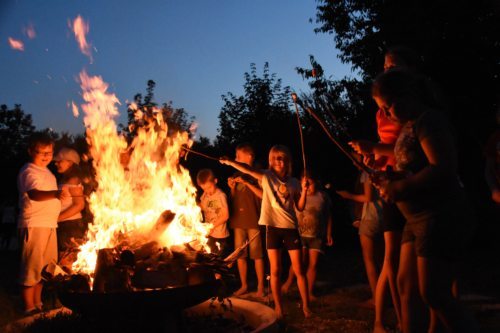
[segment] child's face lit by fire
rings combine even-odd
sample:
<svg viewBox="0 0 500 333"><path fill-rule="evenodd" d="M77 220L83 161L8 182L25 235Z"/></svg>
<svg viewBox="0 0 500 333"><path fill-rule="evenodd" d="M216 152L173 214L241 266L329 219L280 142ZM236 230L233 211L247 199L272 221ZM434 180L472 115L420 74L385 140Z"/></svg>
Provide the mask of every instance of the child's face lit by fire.
<svg viewBox="0 0 500 333"><path fill-rule="evenodd" d="M284 153L278 152L276 153L271 153L269 157L269 163L270 167L279 177L283 177L287 175L287 171L289 167L290 162L288 158Z"/></svg>
<svg viewBox="0 0 500 333"><path fill-rule="evenodd" d="M248 165L252 165L253 163L253 155L246 152L242 150L237 150L236 153L235 159L237 162L244 163Z"/></svg>
<svg viewBox="0 0 500 333"><path fill-rule="evenodd" d="M53 155L53 145L36 145L35 149L30 149L29 152L30 155L32 160L32 163L38 166L42 167L46 167L52 161Z"/></svg>
<svg viewBox="0 0 500 333"><path fill-rule="evenodd" d="M204 191L203 192L209 195L211 195L215 193L216 189L217 179L215 178L214 178L207 180L205 183L201 184L199 184L200 188Z"/></svg>

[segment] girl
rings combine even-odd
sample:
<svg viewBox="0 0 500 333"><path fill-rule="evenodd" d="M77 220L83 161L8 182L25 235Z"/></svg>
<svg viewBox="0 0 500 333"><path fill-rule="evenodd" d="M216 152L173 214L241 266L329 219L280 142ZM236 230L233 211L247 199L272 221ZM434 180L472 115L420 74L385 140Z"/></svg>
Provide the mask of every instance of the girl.
<svg viewBox="0 0 500 333"><path fill-rule="evenodd" d="M317 300L313 292L317 269L317 265L320 253L323 253L325 240L327 246L333 246L332 231L331 201L327 194L320 190L318 179L309 172L304 176L309 185L307 192L305 209L301 212L297 212L299 231L301 237L304 262L307 268L308 294L310 301ZM291 285L295 277L293 266L291 266L287 280L282 287L282 293L286 293Z"/></svg>
<svg viewBox="0 0 500 333"><path fill-rule="evenodd" d="M408 176L398 180L383 180L379 182L380 193L386 201L396 203L407 222L403 230L398 281L413 277L407 272L416 272L417 281L411 284L418 286L422 299L439 318L449 332L476 332L477 328L473 320L464 310L459 302L452 294L452 282L454 278L455 264L463 252L468 234L469 213L462 188L457 175L457 154L451 129L449 124L436 108L435 96L430 88L428 80L413 73L399 69L394 69L381 74L375 81L372 88L372 96L379 107L388 117L403 127L395 145L394 152L396 169ZM400 288L402 328L403 332L414 331L412 314L415 299Z"/></svg>
<svg viewBox="0 0 500 333"><path fill-rule="evenodd" d="M70 265L73 259L66 255L68 250L72 248L71 243L75 240L82 239L85 234L87 225L82 219L81 213L85 206L85 202L84 198L79 166L80 160L79 154L74 150L69 148L63 147L54 158L55 164L57 168L57 172L61 175L58 186L60 190L64 189L68 190L71 195L61 201L61 211L58 218L58 226L57 231L59 260L62 266Z"/></svg>
<svg viewBox="0 0 500 333"><path fill-rule="evenodd" d="M248 174L256 179L262 184L263 196L259 225L266 225L266 245L270 263L271 283L271 289L275 304L275 311L278 318L283 318L280 279L281 262L280 251L284 246L288 251L292 266L297 278L297 282L303 305L302 309L306 318L310 316L307 282L306 277L302 270L301 259L301 242L298 230L298 223L295 210L301 211L305 208L308 184L303 178L302 187L296 178L291 177L291 157L288 147L277 145L272 147L269 153L269 169L264 171L256 170L245 164L226 159L220 159L221 163L231 166L244 173Z"/></svg>

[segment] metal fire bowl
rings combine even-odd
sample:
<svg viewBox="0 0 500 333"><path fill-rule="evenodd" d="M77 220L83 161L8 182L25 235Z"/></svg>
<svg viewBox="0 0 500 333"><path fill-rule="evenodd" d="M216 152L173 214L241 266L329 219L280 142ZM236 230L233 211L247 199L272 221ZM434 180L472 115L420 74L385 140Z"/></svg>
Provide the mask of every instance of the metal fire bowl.
<svg viewBox="0 0 500 333"><path fill-rule="evenodd" d="M59 297L62 304L68 308L86 317L94 318L116 316L126 319L128 315L136 317L148 316L147 317L165 314L166 311L178 313L184 309L200 303L216 295L216 293L221 284L219 279L199 284L171 288L123 292L98 293L90 292L60 292Z"/></svg>

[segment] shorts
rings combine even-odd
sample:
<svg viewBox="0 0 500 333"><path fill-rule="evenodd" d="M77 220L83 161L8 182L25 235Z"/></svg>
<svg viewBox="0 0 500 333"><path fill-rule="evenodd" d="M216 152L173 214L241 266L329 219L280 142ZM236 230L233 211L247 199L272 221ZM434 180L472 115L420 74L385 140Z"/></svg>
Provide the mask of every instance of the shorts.
<svg viewBox="0 0 500 333"><path fill-rule="evenodd" d="M382 232L382 228L381 221L376 219L375 220L371 220L363 219L364 220L360 220L359 229L358 233L367 237L373 239L378 237L381 236Z"/></svg>
<svg viewBox="0 0 500 333"><path fill-rule="evenodd" d="M324 253L324 242L322 238L316 237L301 237L302 245L303 248L320 252L320 253Z"/></svg>
<svg viewBox="0 0 500 333"><path fill-rule="evenodd" d="M267 226L266 238L266 247L268 250L273 249L279 249L283 248L283 247L289 251L292 250L298 250L302 248L301 238L297 229L282 228L278 228L270 226Z"/></svg>
<svg viewBox="0 0 500 333"><path fill-rule="evenodd" d="M71 239L79 240L83 239L87 230L87 223L82 221L82 219L75 219L66 221L58 222L57 234L58 244L58 251L63 252L67 250L75 247Z"/></svg>
<svg viewBox="0 0 500 333"><path fill-rule="evenodd" d="M456 260L461 258L465 255L465 251L468 244L474 231L473 224L473 217L463 211L462 207L455 209L462 212L461 216L457 211L451 214L442 212L439 214L427 214L414 221L408 221L403 231L401 243L414 242L417 256L427 258L439 258L447 260Z"/></svg>
<svg viewBox="0 0 500 333"><path fill-rule="evenodd" d="M397 231L402 232L405 226L406 220L398 208L396 204L383 202L382 205L382 228L383 232L393 231Z"/></svg>
<svg viewBox="0 0 500 333"><path fill-rule="evenodd" d="M57 251L57 237L55 228L46 228L37 227L33 228L20 228L19 231L21 247L21 263L19 279L19 283L24 286L29 287L37 285L42 280L42 271L45 266L51 263L57 263L58 254Z"/></svg>
<svg viewBox="0 0 500 333"><path fill-rule="evenodd" d="M251 259L263 259L262 242L262 238L259 229L252 229L234 228L234 244L235 249L239 248L239 247L244 245L246 241L252 239L252 237L255 237L249 244L247 249L242 254L241 258L246 258L249 252ZM260 235L255 236L258 232Z"/></svg>

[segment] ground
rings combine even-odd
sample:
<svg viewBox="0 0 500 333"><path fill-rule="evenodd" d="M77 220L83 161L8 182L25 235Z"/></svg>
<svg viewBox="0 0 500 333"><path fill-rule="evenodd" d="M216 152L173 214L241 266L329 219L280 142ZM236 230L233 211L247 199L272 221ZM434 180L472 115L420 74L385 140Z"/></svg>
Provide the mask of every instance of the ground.
<svg viewBox="0 0 500 333"><path fill-rule="evenodd" d="M351 230L346 226L343 235L331 249L330 247L320 261L318 275L318 290L319 300L312 304L313 318L304 319L300 306L300 300L296 287L291 289L290 293L284 297L285 312L286 314L284 322L281 326L283 332L371 332L374 314L373 309L366 307L364 303L370 296L355 230ZM500 287L498 283L500 276L500 267L497 256L499 252L497 245L476 244L465 261L463 277L461 282L462 298L467 307L475 316L480 324L482 332L500 332ZM0 251L0 328L12 321L22 317L19 290L16 284L16 277L18 264L17 251ZM395 322L393 314L389 311L387 323L393 333ZM265 304L270 304L270 298L254 299ZM237 279L231 283L237 289ZM252 299L251 293L245 298ZM45 302L51 304L50 300Z"/></svg>

